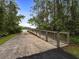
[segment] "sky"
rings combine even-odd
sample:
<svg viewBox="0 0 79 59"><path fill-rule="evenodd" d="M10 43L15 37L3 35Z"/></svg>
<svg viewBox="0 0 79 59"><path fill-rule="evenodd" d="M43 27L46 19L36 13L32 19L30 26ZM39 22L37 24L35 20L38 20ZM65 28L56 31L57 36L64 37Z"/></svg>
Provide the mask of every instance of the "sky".
<svg viewBox="0 0 79 59"><path fill-rule="evenodd" d="M28 18L29 20L32 16L29 15L33 12L30 11L32 11L32 7L34 3L33 0L17 0L16 2L18 6L20 9L18 12L18 14L21 14L25 16L24 20L23 18L20 24L21 26L34 27L36 27L29 24L28 23Z"/></svg>

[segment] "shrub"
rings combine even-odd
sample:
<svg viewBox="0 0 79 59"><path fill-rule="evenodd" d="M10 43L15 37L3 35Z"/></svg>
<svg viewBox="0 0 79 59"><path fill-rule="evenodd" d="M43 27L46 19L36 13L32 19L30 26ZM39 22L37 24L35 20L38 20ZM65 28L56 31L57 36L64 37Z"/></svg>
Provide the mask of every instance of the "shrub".
<svg viewBox="0 0 79 59"><path fill-rule="evenodd" d="M79 44L79 35L73 35L75 36L71 36L71 43L78 44Z"/></svg>

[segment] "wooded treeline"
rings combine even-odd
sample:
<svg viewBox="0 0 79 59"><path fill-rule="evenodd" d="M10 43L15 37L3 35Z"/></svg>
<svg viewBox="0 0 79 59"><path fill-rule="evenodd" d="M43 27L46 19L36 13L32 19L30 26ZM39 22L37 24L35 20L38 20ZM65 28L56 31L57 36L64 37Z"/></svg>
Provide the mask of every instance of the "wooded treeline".
<svg viewBox="0 0 79 59"><path fill-rule="evenodd" d="M21 18L25 18L24 17L23 15L18 15L18 11L19 9L15 1L16 0L0 0L0 32L9 33L9 34L12 33L16 33L21 31L21 27L19 25L20 20L21 22Z"/></svg>
<svg viewBox="0 0 79 59"><path fill-rule="evenodd" d="M47 30L60 31L67 31L72 33L73 32L78 33L79 31L79 0L34 0L34 5L33 9L34 13L36 16L32 17L34 18L29 19L29 23L33 25L37 25L35 26L39 29Z"/></svg>

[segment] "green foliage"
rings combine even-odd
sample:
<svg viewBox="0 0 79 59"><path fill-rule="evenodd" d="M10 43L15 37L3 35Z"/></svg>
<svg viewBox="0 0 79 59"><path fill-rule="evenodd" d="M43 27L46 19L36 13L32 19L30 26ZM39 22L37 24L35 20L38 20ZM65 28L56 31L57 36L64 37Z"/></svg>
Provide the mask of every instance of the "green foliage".
<svg viewBox="0 0 79 59"><path fill-rule="evenodd" d="M69 34L73 34L77 32L78 34L79 30L79 0L34 0L35 4L34 5L34 11L36 12L36 16L30 19L29 22L30 24L35 25L36 25L38 29L46 30L59 31L66 31L71 33ZM70 40L73 41L75 43L79 43L79 39L72 37L74 38Z"/></svg>
<svg viewBox="0 0 79 59"><path fill-rule="evenodd" d="M30 24L38 26L36 27L40 29L42 29L40 28L48 30L49 27L49 30L60 31L67 31L71 32L69 33L74 32L79 30L79 19L78 21L79 17L79 10L78 12L79 8L79 2L78 4L79 1L77 0L34 0L35 3L34 8L35 13L36 11L36 16L30 19L29 22Z"/></svg>
<svg viewBox="0 0 79 59"><path fill-rule="evenodd" d="M71 42L75 44L79 44L79 35L73 35L75 36L71 36Z"/></svg>
<svg viewBox="0 0 79 59"><path fill-rule="evenodd" d="M19 26L15 31L15 33L19 33L22 32L23 27Z"/></svg>
<svg viewBox="0 0 79 59"><path fill-rule="evenodd" d="M34 25L36 25L37 24L36 19L37 18L32 18L28 20L28 23Z"/></svg>
<svg viewBox="0 0 79 59"><path fill-rule="evenodd" d="M13 0L9 0L8 3L6 1L2 0L0 2L0 31L10 33L8 34L15 33L21 31L20 27L19 26L19 22L20 22L23 17L24 19L24 16L22 15L16 15L18 14L18 10L19 8L17 6L16 2Z"/></svg>

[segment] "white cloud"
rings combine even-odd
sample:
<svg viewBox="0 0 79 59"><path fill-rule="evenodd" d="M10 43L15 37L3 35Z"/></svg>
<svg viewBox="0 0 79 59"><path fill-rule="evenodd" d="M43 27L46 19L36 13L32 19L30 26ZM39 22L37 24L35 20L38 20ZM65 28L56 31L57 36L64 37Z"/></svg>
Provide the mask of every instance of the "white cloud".
<svg viewBox="0 0 79 59"><path fill-rule="evenodd" d="M21 14L25 16L25 18L21 20L20 24L19 25L26 27L36 28L36 26L34 26L28 23L28 20L33 17L31 15L30 16L31 12L27 12L23 11L20 10L18 14Z"/></svg>
<svg viewBox="0 0 79 59"><path fill-rule="evenodd" d="M33 28L36 28L36 26L34 26L28 23L20 23L19 25L21 26Z"/></svg>

